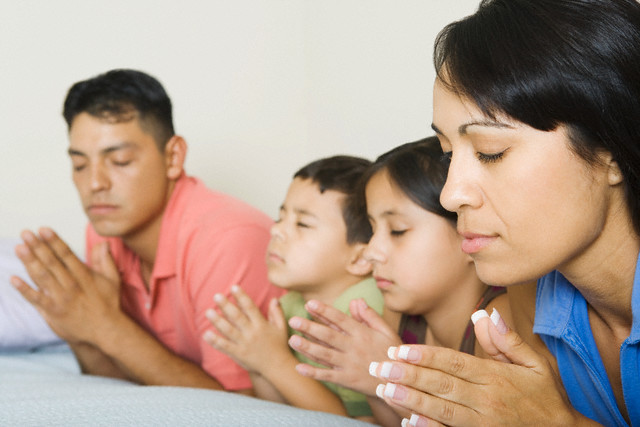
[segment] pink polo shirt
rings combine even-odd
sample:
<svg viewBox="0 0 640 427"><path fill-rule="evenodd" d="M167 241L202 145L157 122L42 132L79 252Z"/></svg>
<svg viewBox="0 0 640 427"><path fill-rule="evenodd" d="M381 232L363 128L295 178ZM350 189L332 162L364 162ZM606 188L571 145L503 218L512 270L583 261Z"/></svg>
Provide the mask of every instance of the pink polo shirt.
<svg viewBox="0 0 640 427"><path fill-rule="evenodd" d="M122 281L122 309L173 352L199 365L228 390L246 389L252 386L248 373L227 356L208 345L202 338L203 333L212 326L203 313L213 306L213 294L218 293L229 295L230 286L239 284L266 314L269 300L284 294L282 290L268 283L265 256L272 220L263 213L243 202L221 193L210 190L198 179L184 175L178 181L166 208L162 222L157 253L148 292L144 285L140 271L140 261L137 255L128 249L119 238L108 238L111 253L120 272ZM105 240L89 224L86 235L87 261L93 245Z"/></svg>

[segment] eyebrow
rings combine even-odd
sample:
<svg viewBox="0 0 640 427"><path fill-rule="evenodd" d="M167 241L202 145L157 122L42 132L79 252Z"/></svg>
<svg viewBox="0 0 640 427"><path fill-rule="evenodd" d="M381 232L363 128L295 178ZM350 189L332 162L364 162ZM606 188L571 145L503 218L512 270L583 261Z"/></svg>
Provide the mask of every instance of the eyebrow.
<svg viewBox="0 0 640 427"><path fill-rule="evenodd" d="M466 130L470 127L475 126L503 129L511 129L515 128L512 125L492 120L478 120L463 124L458 127L458 135L465 135L469 132ZM431 127L433 131L440 135L444 135L444 133L436 126L432 122Z"/></svg>
<svg viewBox="0 0 640 427"><path fill-rule="evenodd" d="M117 144L100 150L100 154L108 154L123 149L134 148L135 144L128 142L122 142L124 143ZM87 155L83 152L69 147L68 152L69 156L85 156Z"/></svg>
<svg viewBox="0 0 640 427"><path fill-rule="evenodd" d="M317 216L309 211L304 209L296 208L294 208L293 211L295 213L302 216L310 216L316 218L317 218ZM284 204L280 206L280 211L285 211L287 210L285 205Z"/></svg>

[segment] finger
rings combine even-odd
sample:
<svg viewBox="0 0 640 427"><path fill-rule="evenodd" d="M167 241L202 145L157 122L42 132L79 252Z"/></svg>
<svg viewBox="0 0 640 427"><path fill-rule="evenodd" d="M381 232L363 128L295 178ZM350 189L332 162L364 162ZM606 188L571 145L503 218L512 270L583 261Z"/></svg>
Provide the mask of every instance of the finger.
<svg viewBox="0 0 640 427"><path fill-rule="evenodd" d="M323 324L299 317L295 316L289 320L289 325L293 329L304 334L307 337L312 339L317 343L325 346L344 350L346 345L345 340L345 335L341 332L334 329Z"/></svg>
<svg viewBox="0 0 640 427"><path fill-rule="evenodd" d="M292 334L288 341L290 347L308 357L314 361L328 367L333 367L337 365L336 360L341 354L334 349L328 346L314 343L296 334Z"/></svg>
<svg viewBox="0 0 640 427"><path fill-rule="evenodd" d="M424 421L434 421L441 424L449 426L470 425L478 425L479 420L477 414L469 408L447 400L401 385L393 383L380 384L376 390L377 395L391 405L395 404L404 408L416 414L420 414ZM417 423L418 419L414 419Z"/></svg>
<svg viewBox="0 0 640 427"><path fill-rule="evenodd" d="M422 355L419 364L385 361L381 363L371 362L369 369L370 374L384 380L408 386L433 396L441 398L466 407L473 407L483 395L486 386L491 385L493 369L497 362L478 358L463 353L440 347L410 345L404 345L396 350L393 346L389 350L389 356L396 359L406 356L410 359ZM448 358L449 367L439 359ZM512 365L497 364L503 369ZM439 369L433 366L441 366Z"/></svg>
<svg viewBox="0 0 640 427"><path fill-rule="evenodd" d="M51 229L44 227L39 230L39 234L45 247L50 251L58 262L54 264L57 267L52 271L60 283L71 285L77 285L82 287L90 282L90 272L85 263L78 258L64 241Z"/></svg>
<svg viewBox="0 0 640 427"><path fill-rule="evenodd" d="M91 264L95 271L101 274L110 280L116 282L120 280L118 269L109 250L109 246L106 241L92 247L91 257L92 261Z"/></svg>
<svg viewBox="0 0 640 427"><path fill-rule="evenodd" d="M42 309L46 311L46 309L50 307L51 303L51 299L47 295L42 292L32 288L30 285L20 278L16 276L10 276L10 282L19 293L30 303L35 307L40 310Z"/></svg>
<svg viewBox="0 0 640 427"><path fill-rule="evenodd" d="M49 295L54 295L61 290L60 284L57 281L51 272L38 258L28 245L24 244L15 245L15 253L22 263L33 282L40 290ZM30 235L24 233L24 239L28 240ZM36 238L32 234L32 238Z"/></svg>
<svg viewBox="0 0 640 427"><path fill-rule="evenodd" d="M203 340L213 347L227 354L232 353L234 348L234 343L225 337L210 330L207 330L203 335Z"/></svg>
<svg viewBox="0 0 640 427"><path fill-rule="evenodd" d="M511 363L533 369L535 371L541 373L545 371L549 367L547 360L530 346L514 331L507 328L496 309L494 310L497 315L492 314L492 324L488 327L490 339L495 346Z"/></svg>
<svg viewBox="0 0 640 427"><path fill-rule="evenodd" d="M405 361L411 364L439 372L474 383L483 383L478 379L482 378L481 372L490 368L490 361L478 358L477 357L448 348L424 345L400 345L402 346L389 348L388 356L393 360Z"/></svg>
<svg viewBox="0 0 640 427"><path fill-rule="evenodd" d="M432 427L443 426L445 425L433 420L428 418L421 415L415 414L411 414L409 418L403 418L401 422L401 427Z"/></svg>
<svg viewBox="0 0 640 427"><path fill-rule="evenodd" d="M343 374L339 371L331 369L316 367L308 364L300 363L295 366L296 371L300 374L306 377L312 378L318 381L325 381L335 383L339 381L339 376Z"/></svg>
<svg viewBox="0 0 640 427"><path fill-rule="evenodd" d="M471 319L474 325L474 330L476 339L485 353L495 360L503 362L510 363L509 359L495 346L490 336L489 329L492 322L488 314L485 310L478 310L472 314Z"/></svg>
<svg viewBox="0 0 640 427"><path fill-rule="evenodd" d="M237 303L239 308L249 320L254 321L263 321L264 317L254 302L244 291L240 286L236 285L232 285L231 289L231 293L235 299Z"/></svg>
<svg viewBox="0 0 640 427"><path fill-rule="evenodd" d="M232 324L236 327L241 329L248 327L249 323L249 319L247 317L237 306L227 299L224 295L220 293L216 293L214 296L214 301L228 322Z"/></svg>
<svg viewBox="0 0 640 427"><path fill-rule="evenodd" d="M228 321L226 317L220 314L213 309L208 309L205 313L205 315L212 325L218 330L220 334L226 338L232 338L237 334L237 329L235 325Z"/></svg>
<svg viewBox="0 0 640 427"><path fill-rule="evenodd" d="M358 313L356 319L371 328L390 338L397 338L397 332L391 328L388 324L376 311L369 307L363 299L357 299L350 302L350 310L353 316L354 310Z"/></svg>
<svg viewBox="0 0 640 427"><path fill-rule="evenodd" d="M273 298L269 303L268 314L268 319L269 323L276 327L280 331L287 331L287 325L285 317L282 309L277 298Z"/></svg>
<svg viewBox="0 0 640 427"><path fill-rule="evenodd" d="M317 320L323 323L333 329L340 332L345 331L358 322L339 310L333 307L316 300L309 300L305 305L305 309Z"/></svg>

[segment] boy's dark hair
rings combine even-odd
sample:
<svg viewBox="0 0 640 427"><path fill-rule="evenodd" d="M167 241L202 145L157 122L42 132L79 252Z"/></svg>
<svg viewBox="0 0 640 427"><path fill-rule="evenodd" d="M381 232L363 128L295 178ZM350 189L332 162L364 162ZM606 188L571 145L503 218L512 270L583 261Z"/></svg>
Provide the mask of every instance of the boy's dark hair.
<svg viewBox="0 0 640 427"><path fill-rule="evenodd" d="M383 170L387 172L392 183L417 205L430 212L450 220L455 223L457 219L457 214L446 210L440 203L440 194L447 178L448 162L444 157L437 137L431 136L420 140L403 144L379 156L368 170L363 179L364 184L361 189L361 196L364 200L364 190L368 181L377 173Z"/></svg>
<svg viewBox="0 0 640 427"><path fill-rule="evenodd" d="M475 102L489 118L502 113L538 130L549 131L566 124L573 151L589 164L596 164L598 153L610 152L623 174L626 201L636 232L640 233L640 5L634 0L483 0L475 14L448 25L440 33L435 42L434 63L438 77L451 90Z"/></svg>
<svg viewBox="0 0 640 427"><path fill-rule="evenodd" d="M347 231L347 240L348 244L361 243L367 243L371 237L372 233L365 208L358 196L360 179L372 162L363 158L343 155L339 155L317 160L305 166L296 172L293 178L310 179L318 185L321 193L327 190L339 191L345 195L342 210L343 218L345 222Z"/></svg>
<svg viewBox="0 0 640 427"><path fill-rule="evenodd" d="M75 117L79 114L85 112L97 118L119 122L124 122L138 118L140 125L145 131L153 136L159 149L163 151L166 144L175 133L172 118L172 106L171 101L160 82L153 77L140 71L125 69L115 69L83 81L75 83L69 90L64 103L63 114L69 130Z"/></svg>

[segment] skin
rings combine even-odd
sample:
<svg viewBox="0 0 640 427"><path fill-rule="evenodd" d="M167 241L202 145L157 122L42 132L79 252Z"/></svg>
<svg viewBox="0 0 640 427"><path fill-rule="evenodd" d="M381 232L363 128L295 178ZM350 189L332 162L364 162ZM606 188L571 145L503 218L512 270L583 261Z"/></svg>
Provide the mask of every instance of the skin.
<svg viewBox="0 0 640 427"><path fill-rule="evenodd" d="M371 177L366 186L367 210L374 233L365 251L365 256L373 263L374 275L384 296L386 307L398 313L418 314L424 316L428 325L426 341L430 345L459 348L464 330L475 305L486 287L478 278L471 258L459 250L461 239L451 222L422 208L410 199L391 181L385 169ZM291 346L332 369L320 369L305 364L298 367L300 372L318 379L326 379L367 394L372 402L377 401L376 391L379 381L368 374L368 363L386 357L388 347L401 344L396 327L392 328L362 301L353 301L351 308L352 318L343 315L330 307L323 305L308 309L318 322L303 320L297 329L313 340L296 337L289 340ZM389 414L389 407L377 407L376 415L378 422L387 425L397 425L400 419ZM508 315L508 302L506 296L496 298L489 307L490 310L498 305ZM399 414L406 415L405 409L391 402ZM477 345L478 353L483 354L482 350Z"/></svg>
<svg viewBox="0 0 640 427"><path fill-rule="evenodd" d="M37 234L27 230L22 233L24 244L16 246L16 252L38 289L34 290L18 277L12 277L12 284L35 306L55 332L70 344L84 372L129 379L143 384L185 386L222 389L221 385L198 366L172 353L121 310L119 302L120 282L119 274L106 245L97 245L92 251L90 267L77 258L63 241L50 228L41 228ZM117 236L140 257L143 278L147 284L154 264L162 215L175 183L183 172L186 144L178 135L170 139L162 153L153 137L142 129L137 118L126 121L104 120L82 112L71 122L69 152L73 168L73 180L86 213L96 230L104 236Z"/></svg>
<svg viewBox="0 0 640 427"><path fill-rule="evenodd" d="M640 246L624 201L622 175L608 152L599 153L599 163L588 165L571 150L566 128L561 126L551 132L543 132L504 117L493 121L482 115L474 103L447 90L440 81L435 81L433 126L445 152L451 152L449 175L441 197L442 206L458 213L458 231L466 238L463 244L473 256L480 278L488 282L509 285L529 282L556 268L580 291L587 301L592 332L621 411L626 416L620 381L618 354L621 342L629 336L632 320L631 295L635 266ZM495 326L475 326L512 364L484 361L454 354L446 354L432 347L415 347L416 356L411 365L402 365L401 390L409 390L401 399L407 408L438 423L450 425L505 423L512 424L528 420L530 424L570 425L591 423L572 408L565 398L553 367L514 331L498 333ZM480 390L476 384L490 385ZM535 302L529 297L529 307Z"/></svg>
<svg viewBox="0 0 640 427"><path fill-rule="evenodd" d="M305 300L321 301L330 304L349 287L359 282L370 273L372 266L361 257L365 244L349 244L346 240L346 227L342 214L343 193L331 190L320 192L319 185L309 179L295 178L292 182L280 210L279 220L272 226L271 237L266 256L269 272L269 279L277 286L300 293ZM235 303L220 295L214 299L218 310L211 310L206 314L217 332L210 331L203 337L207 342L236 360L250 372L258 396L270 400L283 401L300 408L348 415L339 397L315 379L302 376L296 371L297 360L287 345L288 330L284 316L276 299L271 302L268 319L264 318L250 298L239 288L233 288ZM294 317L289 321L292 327L304 319ZM370 421L370 417L358 417Z"/></svg>

